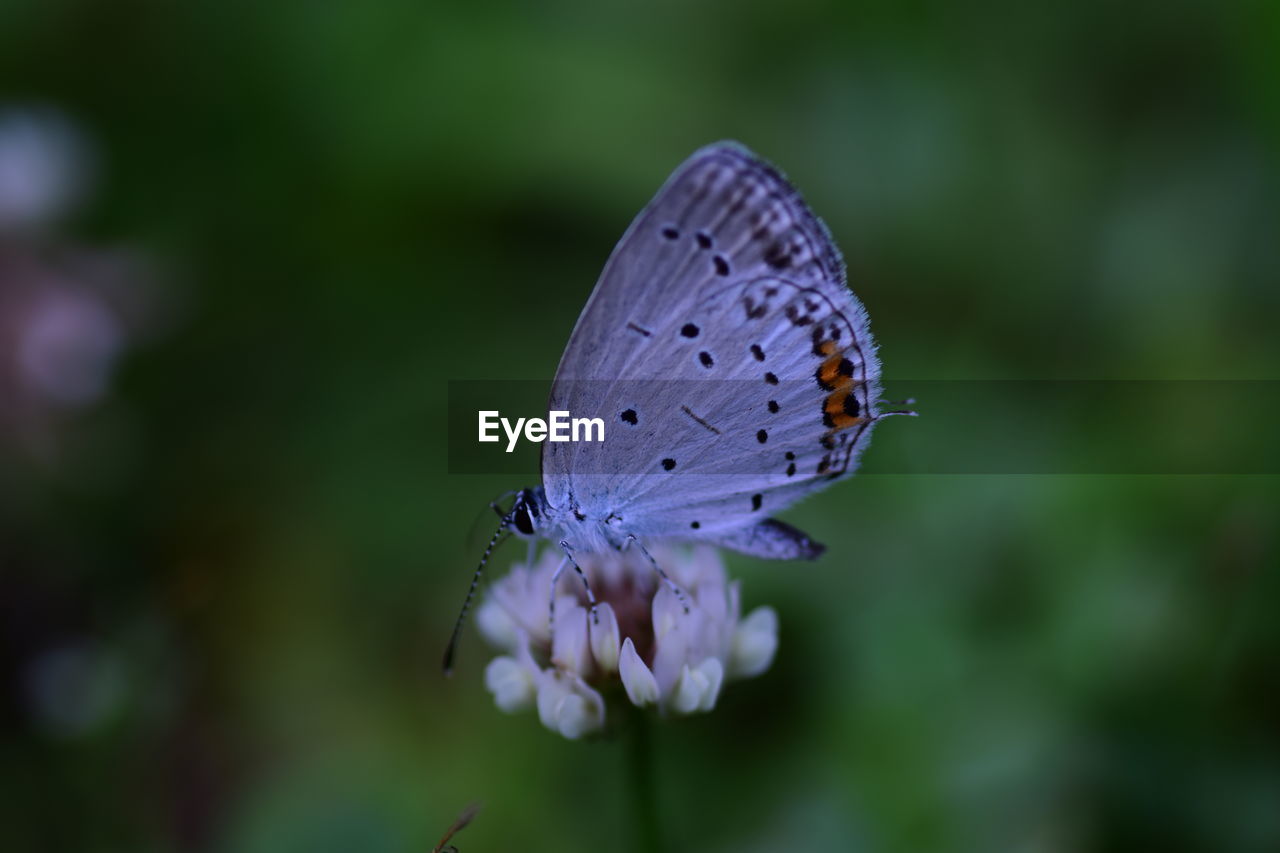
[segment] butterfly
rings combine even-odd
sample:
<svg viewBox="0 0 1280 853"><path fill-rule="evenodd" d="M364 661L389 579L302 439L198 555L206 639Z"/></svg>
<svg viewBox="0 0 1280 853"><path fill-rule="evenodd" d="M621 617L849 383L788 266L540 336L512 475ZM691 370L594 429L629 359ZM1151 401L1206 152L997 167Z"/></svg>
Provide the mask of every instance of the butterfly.
<svg viewBox="0 0 1280 853"><path fill-rule="evenodd" d="M626 548L656 541L704 542L767 559L815 559L825 547L771 515L853 472L878 420L891 412L880 412L880 367L865 310L846 284L843 260L827 229L778 170L738 143L722 142L701 148L681 164L629 227L612 253L569 339L552 385L549 409L601 416L609 429L604 443L543 443L541 460L542 486L520 490L485 552L481 568L504 532L559 543L568 565L580 571L573 555ZM444 661L448 672L466 603Z"/></svg>

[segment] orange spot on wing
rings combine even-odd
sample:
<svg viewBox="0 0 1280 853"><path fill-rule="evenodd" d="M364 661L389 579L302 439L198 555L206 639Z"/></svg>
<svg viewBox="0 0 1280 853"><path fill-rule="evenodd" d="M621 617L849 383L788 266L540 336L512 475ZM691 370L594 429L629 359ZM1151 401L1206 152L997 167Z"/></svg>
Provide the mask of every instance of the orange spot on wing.
<svg viewBox="0 0 1280 853"><path fill-rule="evenodd" d="M841 389L853 383L851 377L845 375L840 372L840 367L844 359L842 352L837 351L822 363L819 370L819 378L824 386L833 389Z"/></svg>
<svg viewBox="0 0 1280 853"><path fill-rule="evenodd" d="M864 423L866 419L861 417L849 414L846 410L847 401L856 384L852 380L848 380L846 385L827 396L823 404L824 422L831 432L835 432L850 428Z"/></svg>
<svg viewBox="0 0 1280 853"><path fill-rule="evenodd" d="M842 413L831 416L832 428L833 432L844 430L861 424L865 422L865 418L852 416Z"/></svg>

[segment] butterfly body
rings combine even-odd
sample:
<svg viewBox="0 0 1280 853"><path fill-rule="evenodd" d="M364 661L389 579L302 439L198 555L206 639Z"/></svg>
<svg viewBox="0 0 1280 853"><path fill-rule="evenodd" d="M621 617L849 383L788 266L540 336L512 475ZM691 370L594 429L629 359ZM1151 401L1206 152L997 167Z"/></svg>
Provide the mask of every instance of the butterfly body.
<svg viewBox="0 0 1280 853"><path fill-rule="evenodd" d="M522 538L538 538L565 543L577 552L592 553L626 548L630 540L708 542L755 556L772 559L811 559L820 555L826 548L791 526L770 518L745 526L729 523L715 525L703 531L701 527L645 523L644 518L628 525L626 517L611 511L604 515L588 515L579 505L556 507L547 503L545 491L539 487L521 490L509 516L511 529Z"/></svg>

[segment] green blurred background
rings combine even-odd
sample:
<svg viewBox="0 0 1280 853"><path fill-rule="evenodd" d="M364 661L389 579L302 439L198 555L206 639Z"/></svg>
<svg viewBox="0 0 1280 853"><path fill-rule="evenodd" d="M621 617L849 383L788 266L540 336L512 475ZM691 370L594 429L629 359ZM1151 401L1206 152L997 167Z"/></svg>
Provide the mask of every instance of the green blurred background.
<svg viewBox="0 0 1280 853"><path fill-rule="evenodd" d="M122 352L102 392L74 406L8 390L0 456L0 655L4 687L0 825L6 850L426 851L466 802L486 807L457 841L464 852L621 849L631 831L621 743L567 743L527 716L500 714L480 682L487 651L471 630L454 680L441 679L438 658L481 544L466 532L491 497L537 477L449 476L442 432L448 379L547 379L612 244L671 169L701 144L736 137L785 169L835 233L880 343L891 395L911 395L911 379L1276 379L1280 298L1280 7L1267 3L675 3L310 3L3 0L0 4L0 110L54 113L75 129L86 173L81 200L55 221L0 234L0 288L34 294L52 272L110 296ZM748 607L770 602L782 615L781 652L766 676L729 687L712 715L661 724L654 732L660 809L673 850L1280 850L1280 640L1276 478L1260 476L909 476L872 473L841 485L786 516L832 548L813 566L732 559ZM910 438L911 420L883 425L866 464ZM0 336L8 372L23 315L11 298ZM128 257L106 285L93 259Z"/></svg>

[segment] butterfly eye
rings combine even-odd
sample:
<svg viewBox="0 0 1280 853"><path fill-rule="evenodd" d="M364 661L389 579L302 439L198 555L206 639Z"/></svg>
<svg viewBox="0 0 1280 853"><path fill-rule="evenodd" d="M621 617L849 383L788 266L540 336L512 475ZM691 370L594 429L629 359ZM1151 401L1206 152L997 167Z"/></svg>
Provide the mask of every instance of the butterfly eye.
<svg viewBox="0 0 1280 853"><path fill-rule="evenodd" d="M526 536L534 536L536 520L539 514L536 497L530 489L524 489L519 495L511 513L511 523L519 534Z"/></svg>
<svg viewBox="0 0 1280 853"><path fill-rule="evenodd" d="M526 505L522 502L514 509L513 516L513 523L517 531L521 534L527 536L532 536L534 533L533 523Z"/></svg>

